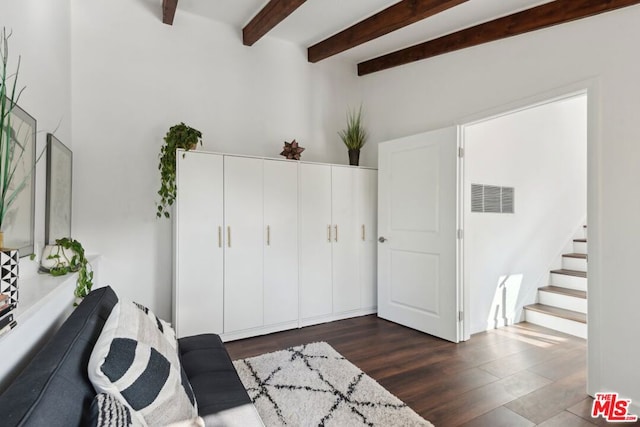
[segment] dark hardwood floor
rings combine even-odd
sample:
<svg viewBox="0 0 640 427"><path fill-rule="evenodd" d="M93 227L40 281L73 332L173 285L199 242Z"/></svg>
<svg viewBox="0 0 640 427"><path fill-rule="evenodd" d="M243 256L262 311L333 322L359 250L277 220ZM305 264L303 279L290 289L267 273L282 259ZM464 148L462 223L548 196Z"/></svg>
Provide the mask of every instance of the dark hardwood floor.
<svg viewBox="0 0 640 427"><path fill-rule="evenodd" d="M475 335L467 342L454 344L378 318L372 315L226 343L227 349L234 360L316 341L326 341L349 360L437 427L471 426L512 427L541 425L547 427L560 426L564 427L602 425L607 424L590 418L591 399L586 393L586 341L530 324L524 323Z"/></svg>

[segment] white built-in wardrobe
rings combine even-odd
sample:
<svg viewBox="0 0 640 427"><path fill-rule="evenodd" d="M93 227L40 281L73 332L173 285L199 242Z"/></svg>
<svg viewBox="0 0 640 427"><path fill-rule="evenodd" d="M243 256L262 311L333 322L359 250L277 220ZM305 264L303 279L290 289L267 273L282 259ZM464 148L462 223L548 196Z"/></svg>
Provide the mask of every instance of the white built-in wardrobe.
<svg viewBox="0 0 640 427"><path fill-rule="evenodd" d="M219 333L226 341L376 312L377 299L376 278L377 171L372 169L190 151L177 155L177 196L174 213L174 324L179 337L203 333Z"/></svg>

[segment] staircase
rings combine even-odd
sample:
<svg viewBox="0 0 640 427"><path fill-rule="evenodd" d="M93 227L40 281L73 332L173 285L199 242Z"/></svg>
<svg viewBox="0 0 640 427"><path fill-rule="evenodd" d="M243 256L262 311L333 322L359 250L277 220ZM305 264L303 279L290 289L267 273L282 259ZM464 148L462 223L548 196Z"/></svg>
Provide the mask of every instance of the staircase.
<svg viewBox="0 0 640 427"><path fill-rule="evenodd" d="M562 254L562 268L550 271L550 285L538 288L538 303L525 306L525 321L562 332L587 339L587 249L586 226L583 227L584 238L573 239L573 253Z"/></svg>

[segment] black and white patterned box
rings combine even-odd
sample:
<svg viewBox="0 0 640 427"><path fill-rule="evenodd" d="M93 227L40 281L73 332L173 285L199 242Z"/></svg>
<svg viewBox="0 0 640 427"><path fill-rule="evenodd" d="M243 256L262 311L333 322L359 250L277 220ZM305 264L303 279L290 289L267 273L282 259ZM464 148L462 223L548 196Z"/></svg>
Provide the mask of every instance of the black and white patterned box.
<svg viewBox="0 0 640 427"><path fill-rule="evenodd" d="M0 250L0 292L9 295L9 303L18 303L18 281L19 259L19 254L18 250L2 249L4 250Z"/></svg>

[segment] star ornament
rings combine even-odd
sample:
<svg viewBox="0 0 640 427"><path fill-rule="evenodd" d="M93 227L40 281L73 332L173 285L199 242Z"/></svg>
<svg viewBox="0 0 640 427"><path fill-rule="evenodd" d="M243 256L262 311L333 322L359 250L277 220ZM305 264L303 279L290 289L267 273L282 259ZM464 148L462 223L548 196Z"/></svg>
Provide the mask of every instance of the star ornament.
<svg viewBox="0 0 640 427"><path fill-rule="evenodd" d="M279 154L288 158L286 159L300 160L300 155L306 148L299 146L298 142L294 139L291 143L285 141L284 144L283 151Z"/></svg>

